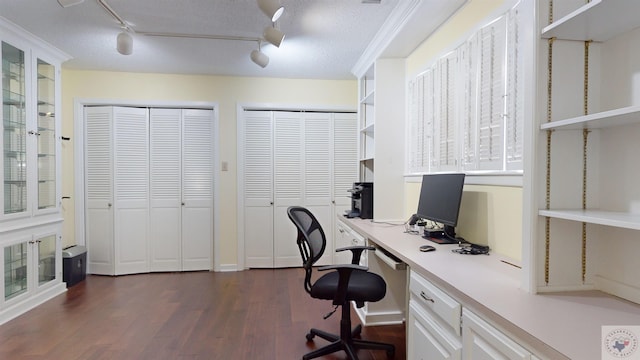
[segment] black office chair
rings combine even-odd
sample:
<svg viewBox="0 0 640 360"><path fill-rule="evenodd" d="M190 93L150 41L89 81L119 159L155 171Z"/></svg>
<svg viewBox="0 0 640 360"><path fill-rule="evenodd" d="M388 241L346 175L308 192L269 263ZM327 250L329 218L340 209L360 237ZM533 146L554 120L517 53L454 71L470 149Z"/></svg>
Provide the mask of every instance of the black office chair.
<svg viewBox="0 0 640 360"><path fill-rule="evenodd" d="M329 345L315 350L303 356L303 360L312 359L344 349L349 359L358 360L357 349L367 349L386 350L388 357L393 358L395 351L394 345L353 338L360 335L361 325L352 330L350 315L350 302L354 301L357 307L363 307L365 302L373 302L381 300L386 294L386 284L383 278L376 274L367 271L366 267L358 265L363 250L373 250L373 247L361 246L355 246L338 249L336 251L352 250L352 264L322 266L317 270L321 271L334 270L323 275L312 284L311 279L313 266L323 254L326 247L326 239L325 234L320 224L311 212L305 208L297 206L290 206L287 211L289 217L296 226L298 231L297 242L302 258L305 271L305 289L313 298L332 300L336 308L324 317L327 318L341 306L342 314L340 329L340 335L331 334L324 331L312 328L305 338L311 342L316 335L331 342Z"/></svg>

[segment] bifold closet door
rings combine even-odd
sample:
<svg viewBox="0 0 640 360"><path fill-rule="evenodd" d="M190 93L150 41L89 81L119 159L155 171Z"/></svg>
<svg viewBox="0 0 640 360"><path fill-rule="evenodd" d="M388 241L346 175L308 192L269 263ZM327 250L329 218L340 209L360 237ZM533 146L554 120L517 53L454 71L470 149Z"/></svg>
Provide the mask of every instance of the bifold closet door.
<svg viewBox="0 0 640 360"><path fill-rule="evenodd" d="M214 189L214 145L216 137L214 123L213 111L200 109L182 109L182 247L182 270L211 270L213 266L213 231L214 215L213 211Z"/></svg>
<svg viewBox="0 0 640 360"><path fill-rule="evenodd" d="M151 194L150 225L151 239L151 271L208 270L212 269L214 165L214 126L213 111L194 109L163 109L151 108L150 113L150 163L151 173L150 180Z"/></svg>
<svg viewBox="0 0 640 360"><path fill-rule="evenodd" d="M138 108L105 106L85 108L85 136L87 140L85 152L86 186L86 235L88 250L88 264L90 272L96 274L114 275L149 272L148 249L149 186L148 181L148 109Z"/></svg>
<svg viewBox="0 0 640 360"><path fill-rule="evenodd" d="M243 174L244 186L243 190L244 202L243 212L244 222L245 266L251 268L270 268L274 266L273 257L274 236L273 169L273 142L272 111L244 111L244 118L242 143L243 155ZM295 243L295 238L290 241Z"/></svg>
<svg viewBox="0 0 640 360"><path fill-rule="evenodd" d="M181 142L182 134L180 109L159 109L151 108L150 113L150 230L150 237L153 243L150 249L150 271L180 271L182 266L181 235L182 216L181 195L182 184L181 167Z"/></svg>
<svg viewBox="0 0 640 360"><path fill-rule="evenodd" d="M113 187L113 116L111 107L86 107L84 111L85 133L86 146L85 151L85 214L86 220L85 229L86 244L88 248L87 257L87 272L95 274L114 275L114 240Z"/></svg>

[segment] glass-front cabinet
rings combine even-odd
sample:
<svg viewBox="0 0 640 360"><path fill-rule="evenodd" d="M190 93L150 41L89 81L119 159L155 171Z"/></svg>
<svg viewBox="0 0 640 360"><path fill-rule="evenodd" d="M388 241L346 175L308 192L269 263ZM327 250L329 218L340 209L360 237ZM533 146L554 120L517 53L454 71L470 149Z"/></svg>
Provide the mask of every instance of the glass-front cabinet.
<svg viewBox="0 0 640 360"><path fill-rule="evenodd" d="M27 212L27 100L26 91L25 52L7 43L2 42L2 97L3 119L3 149L4 199L4 214Z"/></svg>
<svg viewBox="0 0 640 360"><path fill-rule="evenodd" d="M37 58L37 130L36 134L37 138L38 158L37 167L38 177L38 209L56 208L56 147L55 74L55 66Z"/></svg>
<svg viewBox="0 0 640 360"><path fill-rule="evenodd" d="M0 192L0 249L2 253L3 265L0 271L0 324L65 291L62 273L62 227L63 219L61 203L61 157L62 143L60 110L61 106L60 71L61 65L69 56L0 17L0 53L2 78L0 101L0 129L2 133L0 140L0 182L3 188Z"/></svg>
<svg viewBox="0 0 640 360"><path fill-rule="evenodd" d="M3 167L4 197L2 214L6 217L25 216L58 210L60 198L57 172L60 137L57 133L58 126L56 114L56 66L36 56L31 62L27 52L3 40L1 49L2 53L2 81Z"/></svg>
<svg viewBox="0 0 640 360"><path fill-rule="evenodd" d="M56 250L59 246L58 242L59 236L55 233L44 235L32 236L25 238L18 238L16 242L4 246L4 302L9 302L20 297L24 294L37 291L51 283L55 282L57 274L60 272L60 261Z"/></svg>

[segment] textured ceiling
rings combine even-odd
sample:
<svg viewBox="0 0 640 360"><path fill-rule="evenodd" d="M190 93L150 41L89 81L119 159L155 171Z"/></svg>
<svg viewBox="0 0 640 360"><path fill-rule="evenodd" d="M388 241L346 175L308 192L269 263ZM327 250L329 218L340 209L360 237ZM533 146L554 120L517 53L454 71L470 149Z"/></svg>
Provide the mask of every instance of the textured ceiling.
<svg viewBox="0 0 640 360"><path fill-rule="evenodd" d="M367 4L359 0L281 0L286 10L277 25L287 36L280 48L263 43L262 49L270 58L269 65L263 69L251 62L248 54L257 47L257 42L202 39L152 37L134 33L133 55L124 56L116 52L116 37L120 30L119 24L94 0L86 0L80 4L63 9L56 0L0 0L0 15L72 56L71 60L64 64L64 68L121 71L296 78L335 79L354 79L351 69L400 0L383 0L378 4ZM230 36L261 37L263 29L271 23L259 9L255 0L105 0L111 8L135 30L143 32L163 32Z"/></svg>

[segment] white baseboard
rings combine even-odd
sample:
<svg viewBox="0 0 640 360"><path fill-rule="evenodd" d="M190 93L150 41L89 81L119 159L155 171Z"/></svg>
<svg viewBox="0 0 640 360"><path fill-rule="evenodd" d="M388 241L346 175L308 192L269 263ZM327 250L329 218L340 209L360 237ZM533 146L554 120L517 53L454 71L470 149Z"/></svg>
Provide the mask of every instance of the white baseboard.
<svg viewBox="0 0 640 360"><path fill-rule="evenodd" d="M0 325L5 323L40 305L56 296L67 291L65 282L61 282L44 290L39 293L7 307L0 312Z"/></svg>
<svg viewBox="0 0 640 360"><path fill-rule="evenodd" d="M402 324L405 320L403 311L377 312L369 312L364 309L366 308L355 308L355 311L361 321L363 326L370 326L393 325Z"/></svg>
<svg viewBox="0 0 640 360"><path fill-rule="evenodd" d="M242 269L238 269L237 264L223 264L213 271L220 272L234 272L244 270Z"/></svg>

